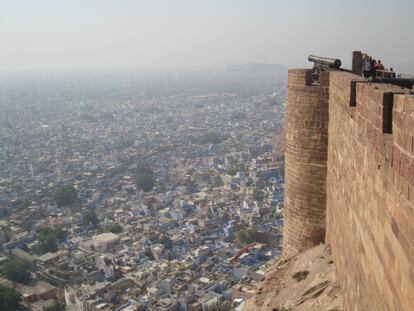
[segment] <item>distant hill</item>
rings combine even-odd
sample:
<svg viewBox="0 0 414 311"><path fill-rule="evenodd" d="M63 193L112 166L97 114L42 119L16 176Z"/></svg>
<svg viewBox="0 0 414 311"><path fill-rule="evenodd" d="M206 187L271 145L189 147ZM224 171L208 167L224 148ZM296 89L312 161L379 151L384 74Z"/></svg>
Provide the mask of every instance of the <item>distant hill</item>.
<svg viewBox="0 0 414 311"><path fill-rule="evenodd" d="M268 92L276 86L276 84L283 83L286 81L287 75L287 68L279 64L235 64L227 67L225 71L216 75L217 80L216 82L221 84L222 87L227 89L228 92L233 92L242 95L256 95L266 93Z"/></svg>
<svg viewBox="0 0 414 311"><path fill-rule="evenodd" d="M259 95L268 95L273 93L274 89L284 90L287 79L287 68L278 64L234 64L221 71L216 71L193 73L155 73L149 74L131 73L93 74L54 75L41 77L31 76L23 78L16 77L8 80L0 75L0 96L9 92L21 95L20 88L29 88L34 91L30 95L21 99L25 102L37 98L40 102L46 93L52 94L57 98L66 97L76 101L83 101L86 96L89 100L102 98L111 99L129 99L139 95L140 97L151 98L186 93L195 95L217 93L233 93L243 97L249 97ZM5 106L5 100L0 100L0 108Z"/></svg>
<svg viewBox="0 0 414 311"><path fill-rule="evenodd" d="M267 73L273 73L286 72L287 68L282 65L278 64L266 64L259 63L255 64L239 64L231 65L227 67L227 71L231 72L246 73L262 73L260 74Z"/></svg>

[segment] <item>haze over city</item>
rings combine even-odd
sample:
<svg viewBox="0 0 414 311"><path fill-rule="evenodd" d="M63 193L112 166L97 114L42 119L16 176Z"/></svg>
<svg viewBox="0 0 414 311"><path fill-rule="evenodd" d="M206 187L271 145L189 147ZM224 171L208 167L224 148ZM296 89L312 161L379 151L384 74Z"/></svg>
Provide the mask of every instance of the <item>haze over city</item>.
<svg viewBox="0 0 414 311"><path fill-rule="evenodd" d="M413 0L385 1L263 0L0 0L0 311L412 311L414 303L414 40Z"/></svg>
<svg viewBox="0 0 414 311"><path fill-rule="evenodd" d="M2 72L104 71L195 71L220 70L231 64L258 63L278 63L291 67L306 65L308 53L340 58L346 66L350 66L349 50L357 49L380 51L378 57L402 70L412 70L410 65L414 49L414 43L411 39L414 22L411 13L414 8L414 2L409 0L389 1L359 1L353 0L345 2L321 0L271 1L228 0L224 1L179 0L175 1L159 0L118 1L98 0L83 1L79 0L63 1L41 0L34 1L14 0L0 0L0 67Z"/></svg>

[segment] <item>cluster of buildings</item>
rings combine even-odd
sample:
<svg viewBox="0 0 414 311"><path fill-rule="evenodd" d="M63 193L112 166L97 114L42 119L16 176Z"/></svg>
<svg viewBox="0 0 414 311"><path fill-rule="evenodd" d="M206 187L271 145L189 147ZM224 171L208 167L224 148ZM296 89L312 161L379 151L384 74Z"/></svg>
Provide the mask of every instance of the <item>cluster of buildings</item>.
<svg viewBox="0 0 414 311"><path fill-rule="evenodd" d="M21 103L6 111L6 118L15 122L0 122L0 266L17 257L30 263L33 281L24 288L0 275L0 283L15 287L23 294L24 303L33 310L39 310L56 299L66 303L66 310L149 310L154 311L205 310L217 301L230 301L235 308L240 307L261 279L268 263L280 253L284 185L282 152L283 92L276 88L263 95L246 97L231 93L168 92L158 96L149 96L144 90L116 98L79 94L66 100L67 90L46 95L41 93L30 99L18 93L2 99L5 104L20 97ZM63 237L56 240L56 246L47 251L41 247L40 232L42 228L59 229ZM151 170L155 181L151 188L143 190L137 182L137 170L143 165ZM75 190L76 200L57 203L56 192L68 186ZM93 223L85 221L85 212L91 212L97 218ZM42 288L30 295L30 286Z"/></svg>

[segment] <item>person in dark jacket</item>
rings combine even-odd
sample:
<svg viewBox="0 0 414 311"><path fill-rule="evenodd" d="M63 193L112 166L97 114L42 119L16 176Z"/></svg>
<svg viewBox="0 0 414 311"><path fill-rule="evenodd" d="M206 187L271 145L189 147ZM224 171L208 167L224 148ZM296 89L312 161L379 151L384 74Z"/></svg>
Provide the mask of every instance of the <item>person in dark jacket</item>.
<svg viewBox="0 0 414 311"><path fill-rule="evenodd" d="M375 59L372 59L371 62L371 77L376 77L377 75L377 71L376 73L377 69L377 63Z"/></svg>

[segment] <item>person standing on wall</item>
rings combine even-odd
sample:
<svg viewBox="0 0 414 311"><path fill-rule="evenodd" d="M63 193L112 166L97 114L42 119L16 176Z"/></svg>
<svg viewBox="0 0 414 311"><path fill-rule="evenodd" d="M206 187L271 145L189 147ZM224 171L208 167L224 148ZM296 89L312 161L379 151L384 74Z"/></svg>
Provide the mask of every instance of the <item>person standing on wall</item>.
<svg viewBox="0 0 414 311"><path fill-rule="evenodd" d="M370 76L372 77L376 77L377 75L377 61L374 59L372 59L371 62L371 72Z"/></svg>
<svg viewBox="0 0 414 311"><path fill-rule="evenodd" d="M378 61L376 65L376 69L379 70L384 70L385 69L381 61L382 60L378 60Z"/></svg>
<svg viewBox="0 0 414 311"><path fill-rule="evenodd" d="M367 55L366 55L362 64L362 76L366 78L369 78L371 75L371 61L369 56Z"/></svg>

